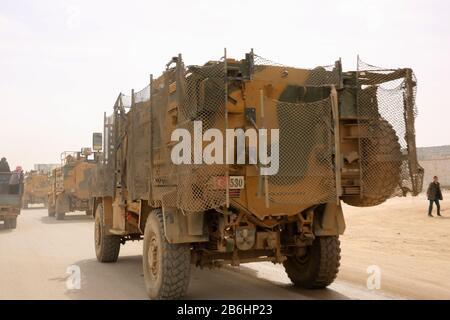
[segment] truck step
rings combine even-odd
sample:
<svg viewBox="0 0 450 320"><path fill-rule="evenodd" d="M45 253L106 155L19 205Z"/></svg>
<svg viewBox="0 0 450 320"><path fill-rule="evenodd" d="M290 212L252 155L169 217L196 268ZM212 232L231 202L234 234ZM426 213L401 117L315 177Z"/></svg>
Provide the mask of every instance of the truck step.
<svg viewBox="0 0 450 320"><path fill-rule="evenodd" d="M124 230L116 229L109 229L109 231L111 234L118 235L125 235L128 233Z"/></svg>

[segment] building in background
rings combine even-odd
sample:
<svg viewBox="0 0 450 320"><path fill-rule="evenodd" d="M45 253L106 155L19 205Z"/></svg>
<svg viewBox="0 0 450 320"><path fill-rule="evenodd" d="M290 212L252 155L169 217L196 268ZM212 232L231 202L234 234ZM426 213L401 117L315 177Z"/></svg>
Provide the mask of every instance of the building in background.
<svg viewBox="0 0 450 320"><path fill-rule="evenodd" d="M442 187L450 188L450 144L445 146L427 147L418 148L417 152L420 165L424 168L425 172L424 179L424 190L431 180L432 182L432 177L436 175L438 176Z"/></svg>

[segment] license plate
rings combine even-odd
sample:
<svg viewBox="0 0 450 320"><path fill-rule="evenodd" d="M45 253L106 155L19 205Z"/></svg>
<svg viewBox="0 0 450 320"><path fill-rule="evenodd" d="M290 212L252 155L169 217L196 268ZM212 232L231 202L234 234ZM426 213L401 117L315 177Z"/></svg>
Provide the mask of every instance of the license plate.
<svg viewBox="0 0 450 320"><path fill-rule="evenodd" d="M230 176L229 179L229 188L230 190L239 189L244 189L245 185L245 180L244 176ZM219 177L215 177L214 180L215 180L214 185L216 189L226 189L226 177L221 176Z"/></svg>

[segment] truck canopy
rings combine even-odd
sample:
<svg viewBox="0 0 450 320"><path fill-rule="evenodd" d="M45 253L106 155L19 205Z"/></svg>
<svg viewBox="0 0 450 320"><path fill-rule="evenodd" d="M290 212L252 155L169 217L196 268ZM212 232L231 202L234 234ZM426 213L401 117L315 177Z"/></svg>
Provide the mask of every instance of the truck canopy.
<svg viewBox="0 0 450 320"><path fill-rule="evenodd" d="M10 191L9 184L10 178L12 174L11 172L7 173L0 173L0 206L5 207L20 207L21 203L21 198L20 189L19 192L15 194L11 194Z"/></svg>

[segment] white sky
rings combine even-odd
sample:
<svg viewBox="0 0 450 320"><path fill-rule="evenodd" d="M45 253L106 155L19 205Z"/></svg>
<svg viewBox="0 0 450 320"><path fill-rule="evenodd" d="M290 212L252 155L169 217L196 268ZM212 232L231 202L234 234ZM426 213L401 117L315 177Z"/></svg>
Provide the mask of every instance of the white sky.
<svg viewBox="0 0 450 320"><path fill-rule="evenodd" d="M0 0L0 156L7 156L11 166L20 164L28 170L35 163L54 163L59 161L59 154L65 150L79 150L82 146L91 146L91 132L102 131L103 111L111 112L114 101L119 92L129 93L132 87L139 90L148 84L149 74L159 75L172 56L182 53L186 64L201 64L207 61L220 58L226 46L229 55L241 59L252 47L260 56L288 65L307 67L330 64L342 56L344 69L354 69L358 52L363 60L374 65L386 67L412 67L419 80L418 97L419 116L416 124L418 146L426 146L450 144L450 102L449 98L450 54L450 1L363 1L359 0L343 1L330 0L300 1L209 1L100 1Z"/></svg>

